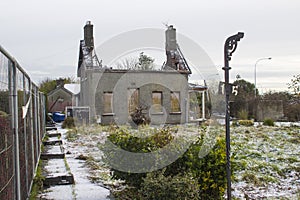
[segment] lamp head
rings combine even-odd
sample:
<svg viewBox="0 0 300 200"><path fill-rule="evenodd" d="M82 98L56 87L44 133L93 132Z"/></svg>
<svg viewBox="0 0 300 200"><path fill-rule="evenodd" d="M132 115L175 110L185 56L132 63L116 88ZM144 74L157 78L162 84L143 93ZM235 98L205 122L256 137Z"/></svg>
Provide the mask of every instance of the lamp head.
<svg viewBox="0 0 300 200"><path fill-rule="evenodd" d="M238 34L236 36L237 41L241 41L239 40L242 39L244 37L244 33L242 32L238 32Z"/></svg>

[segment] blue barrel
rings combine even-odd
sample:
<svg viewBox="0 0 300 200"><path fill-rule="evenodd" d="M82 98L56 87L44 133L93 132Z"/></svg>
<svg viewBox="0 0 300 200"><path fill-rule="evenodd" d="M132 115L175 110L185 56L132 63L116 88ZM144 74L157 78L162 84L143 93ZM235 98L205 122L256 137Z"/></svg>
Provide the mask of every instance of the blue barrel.
<svg viewBox="0 0 300 200"><path fill-rule="evenodd" d="M65 114L60 113L58 112L54 112L52 115L53 121L57 122L58 123L64 121L65 117Z"/></svg>

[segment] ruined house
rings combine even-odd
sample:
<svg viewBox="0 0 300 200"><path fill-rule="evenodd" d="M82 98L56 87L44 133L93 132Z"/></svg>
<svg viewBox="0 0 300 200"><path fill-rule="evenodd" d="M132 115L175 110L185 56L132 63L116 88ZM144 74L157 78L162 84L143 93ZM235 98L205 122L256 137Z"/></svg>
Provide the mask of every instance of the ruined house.
<svg viewBox="0 0 300 200"><path fill-rule="evenodd" d="M93 26L89 21L84 27L84 39L80 41L78 67L77 74L80 79L80 89L79 106L85 106L90 108L90 120L103 124L117 123L118 124L124 124L132 122L131 115L137 107L142 107L144 115L151 119L151 124L175 124L186 123L189 119L189 104L188 100L189 92L188 76L192 73L177 44L176 37L176 30L173 26L169 26L165 32L166 38L166 61L160 70L120 70L102 66L95 52L93 33Z"/></svg>

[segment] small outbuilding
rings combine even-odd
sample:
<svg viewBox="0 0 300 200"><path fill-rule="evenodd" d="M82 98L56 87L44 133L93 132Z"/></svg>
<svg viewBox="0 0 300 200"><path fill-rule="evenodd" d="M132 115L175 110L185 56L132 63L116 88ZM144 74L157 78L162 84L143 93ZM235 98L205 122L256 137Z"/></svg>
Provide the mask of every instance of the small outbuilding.
<svg viewBox="0 0 300 200"><path fill-rule="evenodd" d="M48 112L52 112L50 113L57 112L64 112L66 107L69 106L74 106L78 105L79 98L79 94L80 88L79 84L60 84L56 89L48 93L47 97L48 105Z"/></svg>

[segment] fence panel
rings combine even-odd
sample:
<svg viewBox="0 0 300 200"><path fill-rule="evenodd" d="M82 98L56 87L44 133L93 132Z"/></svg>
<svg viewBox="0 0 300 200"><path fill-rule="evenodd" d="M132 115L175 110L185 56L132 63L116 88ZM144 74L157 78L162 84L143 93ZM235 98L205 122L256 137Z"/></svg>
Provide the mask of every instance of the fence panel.
<svg viewBox="0 0 300 200"><path fill-rule="evenodd" d="M13 166L14 162L13 158L13 133L11 127L11 120L12 118L10 108L10 90L9 92L10 87L9 68L11 64L10 60L5 57L1 52L0 55L0 199L14 199L14 175Z"/></svg>
<svg viewBox="0 0 300 200"><path fill-rule="evenodd" d="M37 166L41 148L41 141L45 132L45 98L43 94L38 91L38 87L30 80L30 78L12 57L0 46L0 199L11 200L17 199L18 200L28 199L33 181L35 170Z"/></svg>

